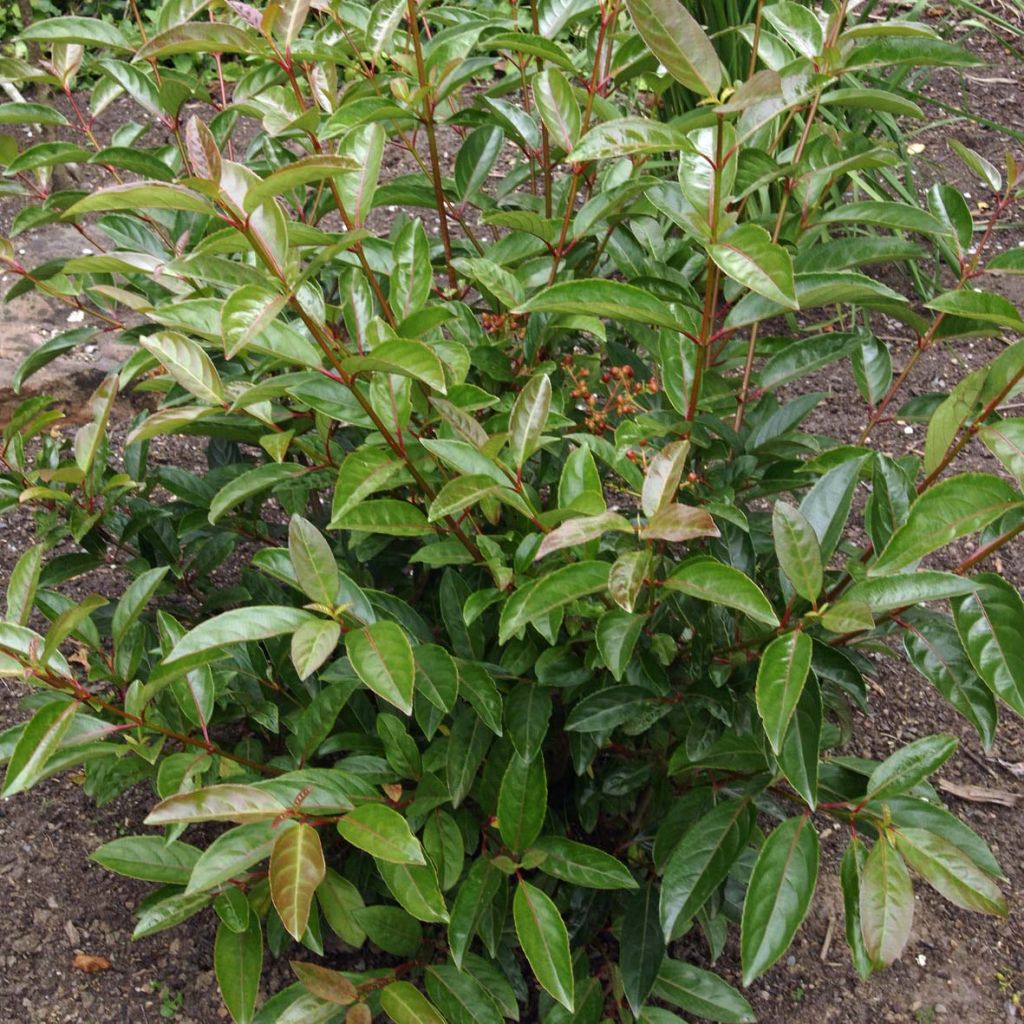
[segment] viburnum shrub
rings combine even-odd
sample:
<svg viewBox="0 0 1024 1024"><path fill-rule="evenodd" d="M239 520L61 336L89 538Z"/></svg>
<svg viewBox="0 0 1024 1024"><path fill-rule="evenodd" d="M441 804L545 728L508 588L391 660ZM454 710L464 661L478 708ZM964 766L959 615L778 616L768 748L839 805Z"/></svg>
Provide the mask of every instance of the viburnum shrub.
<svg viewBox="0 0 1024 1024"><path fill-rule="evenodd" d="M549 1022L754 1020L741 992L691 960L717 960L736 925L744 985L784 954L809 908L819 869L818 823L836 820L850 836L840 869L851 957L863 976L899 957L912 926L912 872L962 908L1003 915L999 868L984 842L945 809L926 780L956 749L953 736L924 736L880 763L836 752L868 732L866 675L898 648L990 745L999 701L1024 714L1024 602L985 562L1023 529L1024 421L999 414L1024 381L1024 342L1009 345L950 390L905 400L922 355L961 338L1024 330L1016 308L988 288L993 275L1024 272L1024 251L992 254L993 231L1018 198L1019 172L960 151L995 197L978 225L960 192L938 183L919 199L907 182L898 117L921 114L884 76L972 60L918 22L856 19L845 4L750 3L751 22L709 35L678 0L569 0L441 6L407 0L248 3L172 0L133 28L70 16L36 22L24 35L43 50L43 68L2 61L8 81L40 80L68 99L62 106L6 104L4 122L60 122L62 139L3 152L8 192L24 198L12 231L70 223L93 250L29 267L5 241L0 256L19 281L88 319L32 352L14 383L100 332L115 331L127 359L92 395L88 423L64 434L48 397L27 398L3 432L3 506L32 508L39 534L14 568L0 638L3 674L31 683L29 720L0 736L8 796L77 764L100 802L143 780L158 796L142 834L117 838L93 854L104 867L158 885L139 907L138 938L212 909L219 918L213 959L226 1005L237 1022L500 1022L503 1017ZM864 400L861 438L830 438L830 397L810 388L818 370L847 361ZM924 455L889 456L871 441L896 412L928 427ZM264 950L292 957L297 982L257 1006ZM109 425L119 394L155 398L116 445ZM110 182L52 191L52 168L67 162ZM954 472L957 455L986 445L996 473ZM86 597L92 569L113 564L123 585ZM94 122L114 101L135 104L108 138ZM896 323L910 343L895 376L888 344ZM206 438L204 467L167 435ZM925 561L968 536L977 546ZM374 949L354 972L350 949Z"/></svg>

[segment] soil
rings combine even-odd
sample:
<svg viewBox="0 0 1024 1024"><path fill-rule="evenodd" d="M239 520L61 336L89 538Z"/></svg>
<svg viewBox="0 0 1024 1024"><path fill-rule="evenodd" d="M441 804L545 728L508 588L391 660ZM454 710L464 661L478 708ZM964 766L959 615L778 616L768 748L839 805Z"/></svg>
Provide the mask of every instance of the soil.
<svg viewBox="0 0 1024 1024"><path fill-rule="evenodd" d="M846 954L837 870L845 839L838 827L822 832L822 871L810 914L787 957L747 991L762 1024L878 1024L882 1022L1000 1024L1024 1017L1024 764L1024 723L1004 714L994 749L985 753L970 728L907 665L889 660L878 663L870 721L862 724L853 753L878 759L919 736L946 730L961 739L959 753L941 769L942 781L1009 792L1021 802L1014 808L945 795L947 805L986 839L1005 869L1010 917L1004 922L957 910L919 883L912 941L899 962L866 982L859 981ZM97 810L72 773L0 804L0 901L8 937L0 946L0 1024L147 1024L169 1019L184 1024L213 1024L227 1019L212 972L213 914L199 915L187 924L136 943L131 942L134 907L151 887L110 874L88 860L89 852L118 835L136 833L154 797L139 786ZM1021 66L994 37L963 24L960 33L987 63L966 73L938 72L924 89L942 103L958 103L1024 134L1024 77ZM70 309L32 293L0 307L0 423L16 403L9 381L24 355L69 324ZM944 179L968 193L980 220L990 198L944 145L952 136L1001 166L1006 138L968 120L954 119L919 132L921 181ZM34 377L26 390L56 395L73 421L94 387L123 357L112 334L102 334ZM969 342L929 352L916 369L906 396L926 392L958 378L999 351L998 342ZM856 388L848 369L831 368L806 386L829 394L818 413L832 435L855 441L862 425ZM80 251L90 243L68 227L46 227L17 240L30 264ZM31 535L26 515L15 512L0 519L0 588ZM893 455L922 449L922 428L896 419L877 428L873 441ZM0 680L0 730L24 717L21 687ZM1020 544L987 567L1024 587L1024 552ZM193 442L179 448L154 445L161 457L191 465L202 456ZM912 341L899 325L888 323L897 368L912 352ZM739 985L735 935L714 968ZM263 982L268 993L280 988L289 973L283 960L268 965ZM106 958L111 967L91 974L71 966L77 953ZM1013 225L996 237L1001 249L1024 243L1024 231ZM1020 279L1002 278L997 286L1014 302L1024 303ZM961 468L993 469L990 456L971 450ZM129 108L115 104L104 117L111 125L123 122ZM0 201L0 235L8 229L14 205ZM387 169L394 175L411 169L404 158ZM988 0L1006 18L1014 15L1000 0ZM949 116L937 106L927 111L930 119ZM12 275L0 276L0 292L12 283ZM122 423L132 411L125 405L116 416Z"/></svg>

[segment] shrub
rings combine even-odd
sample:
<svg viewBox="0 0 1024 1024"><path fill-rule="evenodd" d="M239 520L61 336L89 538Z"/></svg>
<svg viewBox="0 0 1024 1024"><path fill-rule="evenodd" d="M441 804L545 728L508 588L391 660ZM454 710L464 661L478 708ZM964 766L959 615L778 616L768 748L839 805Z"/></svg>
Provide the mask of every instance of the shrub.
<svg viewBox="0 0 1024 1024"><path fill-rule="evenodd" d="M21 277L8 296L36 289L89 318L31 353L15 384L99 331L116 331L129 355L90 400L90 421L68 436L46 396L26 399L4 432L2 502L32 508L39 536L14 569L0 638L5 674L32 682L31 719L0 736L8 796L78 763L99 801L147 779L159 798L143 835L118 838L94 853L100 865L159 886L141 903L136 937L152 935L212 906L219 918L214 966L235 1021L491 1021L679 1020L670 1009L725 1022L754 1019L741 992L689 960L699 936L716 960L736 924L745 985L782 956L806 914L818 877L818 820L835 819L850 830L841 870L851 957L864 976L898 958L912 926L912 871L960 907L1003 915L999 868L983 841L944 809L926 780L956 748L952 736L924 736L880 763L837 753L865 724L871 656L904 647L910 662L990 744L999 702L1024 713L1024 603L1011 585L978 567L1021 531L1022 421L999 415L1024 378L1024 342L1011 345L948 392L911 400L900 415L928 425L925 456L891 457L871 443L924 353L952 339L1024 328L1014 306L977 282L1024 270L1021 253L989 254L992 231L1017 198L1018 174L962 151L996 196L978 236L964 197L939 183L921 205L899 182L903 156L896 118L921 112L885 83L888 71L973 60L919 23L847 20L845 5L752 4L746 55L724 72L715 43L676 0L551 0L532 7L289 2L267 6L169 0L145 34L78 17L38 21L25 35L51 53L50 84L72 97L79 56L97 84L58 120L73 138L6 153L7 176L27 197L12 230L72 223L95 251L27 268L5 241L1 259ZM814 373L848 360L866 406L859 443L829 437ZM265 945L276 955L302 944L296 983L255 1009ZM73 600L60 587L112 559L122 572L121 591ZM166 435L207 438L204 468L151 459ZM120 393L155 395L118 450L109 424ZM123 92L141 109L103 145L92 120ZM86 161L108 185L51 192L51 168ZM917 340L900 373L876 330L884 314ZM362 973L325 951L324 924L348 946L380 950ZM982 441L1006 473L952 472L957 454ZM910 299L863 268L881 264L887 281L947 282ZM974 553L921 569L932 553L980 533ZM200 848L184 830L203 821L230 825ZM37 119L41 110L8 105L6 121ZM678 118L657 97L684 96Z"/></svg>

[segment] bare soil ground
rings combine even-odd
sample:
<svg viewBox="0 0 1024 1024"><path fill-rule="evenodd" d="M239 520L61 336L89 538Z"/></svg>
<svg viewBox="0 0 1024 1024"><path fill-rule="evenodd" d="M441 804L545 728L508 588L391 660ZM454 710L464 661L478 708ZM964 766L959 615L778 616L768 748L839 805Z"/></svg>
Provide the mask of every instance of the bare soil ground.
<svg viewBox="0 0 1024 1024"><path fill-rule="evenodd" d="M894 968L863 983L855 976L844 947L841 898L835 876L843 843L838 828L822 834L823 863L819 888L809 917L788 956L748 992L763 1024L877 1024L881 1022L1001 1024L1024 1016L1024 780L1009 767L1024 763L1024 724L1005 715L994 751L984 752L973 734L926 683L900 662L879 663L870 722L859 730L859 744L851 752L879 759L918 736L945 730L961 737L960 753L942 769L944 781L1005 791L1019 800L1016 808L946 797L948 806L988 840L1006 870L1010 918L1002 922L959 911L919 885L913 942ZM136 832L154 797L141 786L97 810L74 776L56 779L0 805L0 905L7 935L0 945L0 1024L145 1024L171 1019L183 1024L212 1024L226 1019L212 972L213 915L201 916L173 930L132 944L133 908L149 887L109 874L86 858L93 849L120 834ZM963 103L972 110L1024 133L1024 68L992 38L964 27L969 44L984 56L988 65L965 74L942 72L927 87L941 103ZM69 309L31 294L0 307L0 422L17 402L8 385L23 355L68 324ZM1000 165L1006 141L995 132L960 119L923 131L919 170L923 180L945 179L967 191L975 204L990 201L950 155L944 141L953 135ZM72 420L101 376L119 362L122 352L111 335L99 335L94 348L78 350L34 378L31 389L57 395ZM930 391L937 380L952 381L997 351L997 342L974 342L930 353L915 372L908 394ZM853 381L846 369L833 369L811 383L831 396L820 411L833 435L855 439L862 424L851 411L861 407ZM89 243L70 229L50 227L19 239L29 263L81 251ZM0 518L0 587L31 536L27 517L16 513ZM894 422L880 427L875 440L893 454L921 448L923 431ZM23 717L21 688L0 682L0 729ZM991 568L1024 587L1024 552L1020 544ZM71 966L76 952L108 958L111 969L87 974ZM202 456L194 442L162 453L193 466ZM736 948L732 942L716 967L738 984ZM264 982L272 992L288 974L285 962L268 964ZM1024 240L1020 225L999 234L997 245L1008 248ZM339 965L361 967L361 955L333 948ZM896 367L912 352L910 338L894 347ZM14 207L0 203L0 234L7 228ZM983 455L972 452L964 466L993 467ZM1011 279L1005 294L1020 303L1024 298ZM0 291L13 282L0 276ZM929 115L948 116L937 107Z"/></svg>

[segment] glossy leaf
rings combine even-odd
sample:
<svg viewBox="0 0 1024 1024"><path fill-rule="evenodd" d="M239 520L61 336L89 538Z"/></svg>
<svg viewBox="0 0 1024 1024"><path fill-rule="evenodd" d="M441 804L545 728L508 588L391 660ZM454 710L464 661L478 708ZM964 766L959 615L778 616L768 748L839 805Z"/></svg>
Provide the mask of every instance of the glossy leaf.
<svg viewBox="0 0 1024 1024"><path fill-rule="evenodd" d="M635 321L678 330L679 323L669 307L648 292L630 284L600 279L583 279L558 283L540 292L518 308L517 312L538 312L593 315L618 320Z"/></svg>
<svg viewBox="0 0 1024 1024"><path fill-rule="evenodd" d="M756 685L756 703L764 728L772 747L776 752L780 750L794 712L798 704L810 670L813 643L806 634L800 631L791 631L773 640L764 650L758 670Z"/></svg>
<svg viewBox="0 0 1024 1024"><path fill-rule="evenodd" d="M665 944L661 931L658 906L658 889L650 882L635 894L625 908L620 939L619 967L622 975L622 982L628 1003L635 1014L639 1013L657 978L665 955Z"/></svg>
<svg viewBox="0 0 1024 1024"><path fill-rule="evenodd" d="M867 793L871 799L880 800L906 792L935 772L955 751L958 744L955 737L943 733L919 739L898 750L874 769L868 781Z"/></svg>
<svg viewBox="0 0 1024 1024"><path fill-rule="evenodd" d="M781 246L772 242L769 233L757 224L740 224L719 241L708 246L708 253L722 271L736 282L785 308L798 309L792 260L788 252Z"/></svg>
<svg viewBox="0 0 1024 1024"><path fill-rule="evenodd" d="M1018 492L998 477L980 473L965 473L939 483L922 493L912 506L906 523L897 530L870 570L874 576L896 571L916 562L927 554L961 537L975 533L1024 501Z"/></svg>
<svg viewBox="0 0 1024 1024"><path fill-rule="evenodd" d="M812 526L798 509L784 502L776 502L773 511L772 527L776 553L782 570L790 581L798 594L813 603L820 594L823 582L823 571L820 545Z"/></svg>
<svg viewBox="0 0 1024 1024"><path fill-rule="evenodd" d="M525 462L536 448L548 418L552 392L550 379L546 374L534 376L519 393L513 405L509 421L510 449L514 465L520 470Z"/></svg>
<svg viewBox="0 0 1024 1024"><path fill-rule="evenodd" d="M547 811L547 776L543 758L538 756L528 762L516 754L510 759L502 779L498 800L498 819L500 833L505 844L514 851L521 851L530 846L541 832Z"/></svg>
<svg viewBox="0 0 1024 1024"><path fill-rule="evenodd" d="M722 802L685 833L667 861L663 876L661 898L661 920L666 941L671 941L678 929L696 913L724 880L745 846L753 825L754 811L746 800L727 800Z"/></svg>
<svg viewBox="0 0 1024 1024"><path fill-rule="evenodd" d="M218 985L225 1004L235 1024L251 1024L254 1018L263 961L263 939L259 919L255 914L250 913L247 925L240 933L229 928L222 922L218 925L214 946L214 967Z"/></svg>
<svg viewBox="0 0 1024 1024"><path fill-rule="evenodd" d="M167 844L162 836L122 836L105 844L90 854L90 859L111 871L129 877L165 884L187 884L193 869L202 852L189 844L178 841Z"/></svg>
<svg viewBox="0 0 1024 1024"><path fill-rule="evenodd" d="M405 818L395 810L383 804L366 803L342 817L337 824L338 831L345 840L376 858L396 864L406 864L421 865L426 863L421 846L411 831Z"/></svg>
<svg viewBox="0 0 1024 1024"><path fill-rule="evenodd" d="M756 1018L752 1008L738 991L715 974L697 967L693 964L667 959L662 965L653 992L659 998L687 1012L707 1020L721 1022L725 1024L753 1024Z"/></svg>
<svg viewBox="0 0 1024 1024"><path fill-rule="evenodd" d="M521 947L539 984L559 1003L572 1013L574 1004L574 980L568 936L562 917L556 906L544 892L524 880L519 881L513 902L513 915L516 933Z"/></svg>
<svg viewBox="0 0 1024 1024"><path fill-rule="evenodd" d="M947 840L924 829L904 828L895 831L895 845L912 869L949 901L965 909L1002 916L1007 914L1006 902L992 880L983 872L957 847Z"/></svg>
<svg viewBox="0 0 1024 1024"><path fill-rule="evenodd" d="M368 688L406 714L411 714L415 674L415 664L412 649L403 630L394 622L382 621L345 635L346 649L353 668Z"/></svg>
<svg viewBox="0 0 1024 1024"><path fill-rule="evenodd" d="M527 624L537 618L578 599L606 589L610 567L609 563L593 561L566 566L520 588L508 599L502 611L499 629L499 642L504 643Z"/></svg>
<svg viewBox="0 0 1024 1024"><path fill-rule="evenodd" d="M641 36L672 77L702 98L717 97L723 82L723 69L715 49L701 26L679 0L627 0L627 7Z"/></svg>
<svg viewBox="0 0 1024 1024"><path fill-rule="evenodd" d="M537 865L544 873L579 886L590 888L612 890L637 889L637 883L627 868L616 858L600 849L557 836L543 836L534 843L532 849L544 855Z"/></svg>
<svg viewBox="0 0 1024 1024"><path fill-rule="evenodd" d="M779 959L789 947L809 908L818 876L819 844L817 835L810 817L800 816L788 819L774 829L759 851L744 901L741 931L741 954L744 986L748 985Z"/></svg>
<svg viewBox="0 0 1024 1024"><path fill-rule="evenodd" d="M330 607L334 606L338 593L339 573L332 549L318 529L301 516L293 515L289 523L288 550L298 582L311 601Z"/></svg>
<svg viewBox="0 0 1024 1024"><path fill-rule="evenodd" d="M445 1020L431 1003L414 985L404 981L394 981L381 992L381 1006L395 1024L446 1024Z"/></svg>
<svg viewBox="0 0 1024 1024"><path fill-rule="evenodd" d="M877 967L888 967L900 956L909 938L914 912L914 899L911 881L903 859L883 837L872 848L866 859L860 879L859 908L864 946L872 964Z"/></svg>
<svg viewBox="0 0 1024 1024"><path fill-rule="evenodd" d="M996 575L986 574L978 578L979 587L973 594L955 600L952 605L957 632L974 668L990 690L1018 714L1024 717L1024 650L1019 639L1024 633L1024 602L1015 588Z"/></svg>
<svg viewBox="0 0 1024 1024"><path fill-rule="evenodd" d="M757 585L738 569L712 559L700 557L689 560L664 581L664 586L709 603L736 609L757 621L773 627L778 626L778 619L764 594Z"/></svg>

